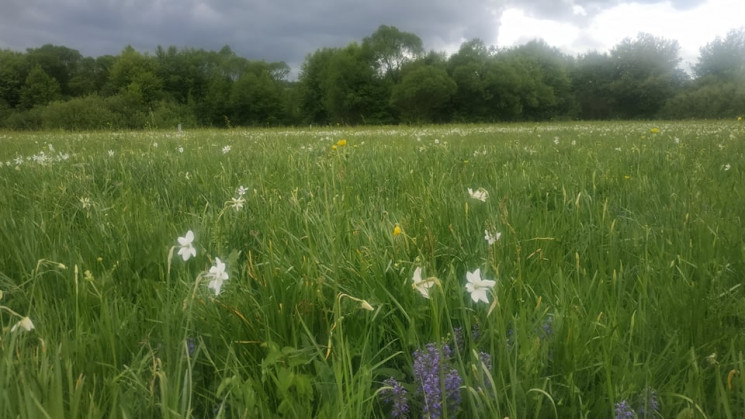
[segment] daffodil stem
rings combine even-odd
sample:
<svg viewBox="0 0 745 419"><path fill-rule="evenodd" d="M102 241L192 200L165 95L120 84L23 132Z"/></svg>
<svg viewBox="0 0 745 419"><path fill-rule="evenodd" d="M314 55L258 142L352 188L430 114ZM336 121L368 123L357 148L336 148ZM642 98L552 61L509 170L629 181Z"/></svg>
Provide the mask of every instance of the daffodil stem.
<svg viewBox="0 0 745 419"><path fill-rule="evenodd" d="M4 310L10 313L11 314L16 316L20 318L21 318L25 317L21 315L8 307L4 306L0 306L0 309Z"/></svg>

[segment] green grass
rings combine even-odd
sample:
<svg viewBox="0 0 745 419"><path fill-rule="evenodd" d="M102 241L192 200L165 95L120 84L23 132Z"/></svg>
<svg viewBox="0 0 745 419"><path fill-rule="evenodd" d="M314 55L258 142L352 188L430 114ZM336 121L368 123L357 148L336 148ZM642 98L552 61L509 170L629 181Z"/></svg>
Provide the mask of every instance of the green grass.
<svg viewBox="0 0 745 419"><path fill-rule="evenodd" d="M450 364L462 378L460 406L447 417L613 417L615 404L625 399L635 408L649 389L656 390L660 412L648 417L745 417L745 289L741 286L745 271L745 124L734 121L667 123L576 123L393 128L166 132L2 134L0 138L0 417L388 417L384 380L394 376L410 392L410 417L421 417L424 407L414 375L414 352L431 343L447 344L454 351ZM497 284L486 303L474 303L465 289L466 273L478 269ZM217 297L207 286L215 257L225 262L230 276ZM411 286L415 267L438 279L427 300ZM176 240L192 229L198 256L183 262ZM486 202L470 198L467 188L488 190ZM26 315L34 322L34 330L11 329ZM239 185L247 189L243 208L233 207ZM502 232L501 239L489 247L483 230ZM491 369L479 360L480 351L491 355Z"/></svg>

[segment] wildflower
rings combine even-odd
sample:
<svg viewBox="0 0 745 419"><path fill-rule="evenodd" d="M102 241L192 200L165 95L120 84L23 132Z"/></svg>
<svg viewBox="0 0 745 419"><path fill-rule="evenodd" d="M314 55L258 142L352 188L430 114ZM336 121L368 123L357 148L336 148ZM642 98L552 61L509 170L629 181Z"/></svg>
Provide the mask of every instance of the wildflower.
<svg viewBox="0 0 745 419"><path fill-rule="evenodd" d="M680 143L680 139L678 137L674 137L674 139L673 139L675 144L679 144Z"/></svg>
<svg viewBox="0 0 745 419"><path fill-rule="evenodd" d="M399 225L396 225L393 230L393 233L392 233L394 237L400 235L402 232L402 230Z"/></svg>
<svg viewBox="0 0 745 419"><path fill-rule="evenodd" d="M332 151L333 150L337 150L337 145L335 144L331 146Z"/></svg>
<svg viewBox="0 0 745 419"><path fill-rule="evenodd" d="M196 250L192 244L194 237L193 231L189 230L184 237L178 237L178 241L181 246L177 254L180 255L185 262L191 257L196 257Z"/></svg>
<svg viewBox="0 0 745 419"><path fill-rule="evenodd" d="M732 166L728 163L724 165L722 166L724 167L722 167L724 171L729 171L731 167Z"/></svg>
<svg viewBox="0 0 745 419"><path fill-rule="evenodd" d="M738 116L737 119L738 122L740 122L744 119L743 118L742 116Z"/></svg>
<svg viewBox="0 0 745 419"><path fill-rule="evenodd" d="M436 145L440 144L440 140L439 139L435 139L434 142L435 146Z"/></svg>
<svg viewBox="0 0 745 419"><path fill-rule="evenodd" d="M241 185L241 186L238 187L237 192L238 196L241 197L245 195L248 189Z"/></svg>
<svg viewBox="0 0 745 419"><path fill-rule="evenodd" d="M158 144L157 142L153 142L152 146L154 147L152 148L158 148Z"/></svg>
<svg viewBox="0 0 745 419"><path fill-rule="evenodd" d="M186 351L189 356L193 355L196 349L196 344L194 339L188 336L185 342L186 346Z"/></svg>
<svg viewBox="0 0 745 419"><path fill-rule="evenodd" d="M215 258L215 266L211 267L207 275L211 279L207 287L214 290L216 296L220 294L221 289L223 282L229 279L229 276L227 272L225 272L225 265L219 258Z"/></svg>
<svg viewBox="0 0 745 419"><path fill-rule="evenodd" d="M335 144L339 147L343 147L347 145L347 140L345 139L341 139Z"/></svg>
<svg viewBox="0 0 745 419"><path fill-rule="evenodd" d="M660 406L656 390L648 387L644 392L639 398L639 406L637 410L638 417L642 418L653 417L657 417L657 413L659 412Z"/></svg>
<svg viewBox="0 0 745 419"><path fill-rule="evenodd" d="M636 416L634 411L626 400L616 403L614 411L615 415L615 419L632 419Z"/></svg>
<svg viewBox="0 0 745 419"><path fill-rule="evenodd" d="M222 148L222 152L223 154L227 154L231 149L231 146L229 145L227 145Z"/></svg>
<svg viewBox="0 0 745 419"><path fill-rule="evenodd" d="M380 395L385 403L392 405L392 408L390 413L393 418L406 417L408 412L408 394L405 388L398 381L391 377L387 379L383 382L386 387L380 390Z"/></svg>
<svg viewBox="0 0 745 419"><path fill-rule="evenodd" d="M553 141L555 145L559 145L560 142L559 137L554 137L554 140Z"/></svg>
<svg viewBox="0 0 745 419"><path fill-rule="evenodd" d="M30 331L35 328L34 324L28 316L27 316L25 317L24 317L19 321L11 328L11 332L13 332L20 328L24 329L26 331Z"/></svg>
<svg viewBox="0 0 745 419"><path fill-rule="evenodd" d="M425 298L429 299L429 289L437 282L436 278L432 277L422 280L421 273L422 270L420 266L415 269L412 279L413 281L412 287L418 291Z"/></svg>
<svg viewBox="0 0 745 419"><path fill-rule="evenodd" d="M237 197L239 198L233 198L232 197L230 201L228 201L228 205L233 208L237 211L239 211L243 208L245 201L245 199L241 197Z"/></svg>
<svg viewBox="0 0 745 419"><path fill-rule="evenodd" d="M659 128L655 127L654 127L650 129L650 131L652 134L656 134L660 132Z"/></svg>
<svg viewBox="0 0 745 419"><path fill-rule="evenodd" d="M496 285L496 281L492 280L486 280L481 278L480 268L478 268L473 272L467 272L467 279L466 290L471 294L471 299L475 302L482 301L488 304L489 303L487 295L487 291L491 289Z"/></svg>
<svg viewBox="0 0 745 419"><path fill-rule="evenodd" d="M87 209L91 207L92 206L90 198L86 197L80 197L79 200L83 209Z"/></svg>
<svg viewBox="0 0 745 419"><path fill-rule="evenodd" d="M494 243L500 239L502 233L500 232L496 232L492 235L488 230L484 230L485 234L485 239L488 243L489 245L493 245Z"/></svg>
<svg viewBox="0 0 745 419"><path fill-rule="evenodd" d="M477 189L479 190L474 191L470 188L468 188L468 192L471 198L485 202L488 197L488 191L482 188Z"/></svg>
<svg viewBox="0 0 745 419"><path fill-rule="evenodd" d="M179 153L183 153L184 152L184 148L180 146L180 147L177 148L177 150Z"/></svg>
<svg viewBox="0 0 745 419"><path fill-rule="evenodd" d="M430 343L422 350L414 351L414 375L417 382L419 391L424 397L423 417L438 418L442 416L443 402L446 402L446 408L448 412L454 415L461 401L460 390L462 379L458 373L449 363L452 356L452 351L448 345L441 345ZM440 380L441 376L445 379L442 386ZM442 392L443 388L445 392L444 399Z"/></svg>
<svg viewBox="0 0 745 419"><path fill-rule="evenodd" d="M113 150L108 150L108 153L109 157L113 157L114 155L115 154Z"/></svg>

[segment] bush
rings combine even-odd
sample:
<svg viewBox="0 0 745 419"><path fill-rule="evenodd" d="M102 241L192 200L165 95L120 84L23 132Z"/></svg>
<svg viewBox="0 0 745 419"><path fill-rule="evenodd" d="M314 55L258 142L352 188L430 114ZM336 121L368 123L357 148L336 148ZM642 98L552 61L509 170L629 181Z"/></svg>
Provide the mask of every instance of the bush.
<svg viewBox="0 0 745 419"><path fill-rule="evenodd" d="M107 107L105 99L95 95L79 98L75 98L65 102L55 102L44 108L41 113L42 117L42 125L44 129L84 130L93 130L110 128L116 117Z"/></svg>
<svg viewBox="0 0 745 419"><path fill-rule="evenodd" d="M151 128L175 128L180 124L185 128L193 128L197 126L197 122L195 117L189 106L167 101L159 101L154 110L150 112L147 124Z"/></svg>
<svg viewBox="0 0 745 419"><path fill-rule="evenodd" d="M41 110L40 108L34 108L24 111L18 111L10 113L1 124L2 127L13 130L37 130L42 127Z"/></svg>
<svg viewBox="0 0 745 419"><path fill-rule="evenodd" d="M665 105L660 112L660 116L667 119L712 118L733 118L741 115L745 106L745 83L738 83L731 82L720 84L707 84L679 94L667 101Z"/></svg>
<svg viewBox="0 0 745 419"><path fill-rule="evenodd" d="M145 109L142 104L136 96L128 93L122 93L106 98L105 101L106 106L114 115L114 119L111 126L116 129L140 129L145 128L147 119Z"/></svg>

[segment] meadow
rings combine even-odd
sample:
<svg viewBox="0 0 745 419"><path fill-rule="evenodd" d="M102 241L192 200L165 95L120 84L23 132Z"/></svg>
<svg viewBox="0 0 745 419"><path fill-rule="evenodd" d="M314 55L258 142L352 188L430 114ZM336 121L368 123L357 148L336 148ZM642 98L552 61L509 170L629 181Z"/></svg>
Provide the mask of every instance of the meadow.
<svg viewBox="0 0 745 419"><path fill-rule="evenodd" d="M449 126L62 133L0 133L0 417L34 418L327 417L600 418L736 418L745 416L745 240L745 121L561 123Z"/></svg>

